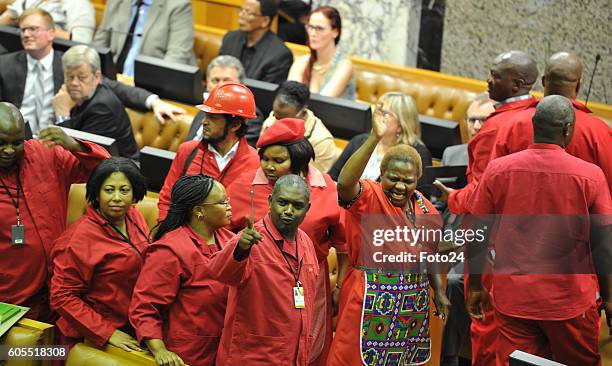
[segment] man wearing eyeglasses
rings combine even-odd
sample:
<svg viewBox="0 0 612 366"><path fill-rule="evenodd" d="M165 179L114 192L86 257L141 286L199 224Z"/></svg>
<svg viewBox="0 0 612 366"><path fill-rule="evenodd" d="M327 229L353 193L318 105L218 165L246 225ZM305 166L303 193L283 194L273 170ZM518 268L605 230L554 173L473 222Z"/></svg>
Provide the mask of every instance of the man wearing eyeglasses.
<svg viewBox="0 0 612 366"><path fill-rule="evenodd" d="M292 53L282 41L270 29L272 22L278 11L276 0L246 0L239 12L239 30L231 31L224 36L220 50L218 55L231 55L241 60L246 72L246 77L263 81L279 84L287 79L288 73L293 61Z"/></svg>
<svg viewBox="0 0 612 366"><path fill-rule="evenodd" d="M37 135L39 130L54 124L56 117L52 105L53 96L59 92L64 82L64 76L62 62L62 53L53 49L53 41L57 35L54 22L50 14L44 10L36 8L24 10L19 21L23 50L0 56L0 101L10 102L19 108L24 118L28 122L33 133ZM185 113L182 109L164 102L157 96L141 88L129 86L103 77L102 83L110 88L126 107L143 111L151 110L161 122L165 116L174 119L175 115Z"/></svg>

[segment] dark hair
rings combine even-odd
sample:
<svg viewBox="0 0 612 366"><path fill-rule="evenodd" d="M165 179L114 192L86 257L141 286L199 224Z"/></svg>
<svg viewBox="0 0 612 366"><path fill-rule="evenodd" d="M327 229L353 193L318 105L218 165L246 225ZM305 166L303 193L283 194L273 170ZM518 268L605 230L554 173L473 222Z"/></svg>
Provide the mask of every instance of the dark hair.
<svg viewBox="0 0 612 366"><path fill-rule="evenodd" d="M210 193L215 184L216 180L208 175L200 174L197 175L183 176L178 179L173 186L171 194L171 198L170 207L166 217L160 224L158 229L153 240L159 240L165 234L178 228L189 220L193 207L202 202Z"/></svg>
<svg viewBox="0 0 612 366"><path fill-rule="evenodd" d="M330 24L332 29L336 29L338 31L338 35L333 42L337 45L340 40L342 31L342 26L341 17L339 12L336 8L329 6L320 6L314 10L309 14L309 18L315 13L319 12L323 14L326 18L330 20ZM310 48L310 56L307 67L305 69L303 75L303 80L308 86L310 83L312 73L312 69L314 64L317 60L317 55L316 51Z"/></svg>
<svg viewBox="0 0 612 366"><path fill-rule="evenodd" d="M303 109L310 97L310 91L307 85L296 81L285 81L276 89L275 100L278 100L280 104L285 105L290 105L295 106L298 110Z"/></svg>
<svg viewBox="0 0 612 366"><path fill-rule="evenodd" d="M247 132L247 126L245 118L238 116L233 116L228 114L224 114L226 123L225 128L227 131L233 125L240 125L240 127L236 132L236 136L239 137L243 137Z"/></svg>
<svg viewBox="0 0 612 366"><path fill-rule="evenodd" d="M307 176L308 170L308 165L310 161L315 159L315 153L312 145L306 137L296 142L290 143L274 143L270 145L264 146L259 149L258 154L261 160L266 149L271 146L283 146L287 148L291 162L291 173L298 175L302 173Z"/></svg>
<svg viewBox="0 0 612 366"><path fill-rule="evenodd" d="M147 189L146 184L146 179L141 173L139 169L134 162L129 159L122 157L111 157L99 163L90 175L86 185L86 199L94 209L99 208L99 202L98 198L103 182L111 175L116 172L120 172L126 175L132 186L133 198L134 203L141 201L146 194Z"/></svg>

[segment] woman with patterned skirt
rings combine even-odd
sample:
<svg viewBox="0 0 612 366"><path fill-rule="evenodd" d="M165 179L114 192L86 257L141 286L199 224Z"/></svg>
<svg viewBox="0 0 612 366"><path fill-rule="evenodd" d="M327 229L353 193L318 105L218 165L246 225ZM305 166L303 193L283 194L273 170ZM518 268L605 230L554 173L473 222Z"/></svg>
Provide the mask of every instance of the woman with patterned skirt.
<svg viewBox="0 0 612 366"><path fill-rule="evenodd" d="M378 109L373 118L373 128L367 140L349 160L340 173L337 190L340 201L346 209L346 234L351 265L343 281L340 302L340 310L336 332L328 359L327 366L384 365L418 365L426 363L431 356L429 330L429 286L434 289L435 314L445 320L450 304L442 287L441 276L432 263L426 265L420 262L420 253L435 254L437 247L436 236L422 240L405 241L404 233L394 229L406 230L417 229L425 230L440 229L442 224L438 213L432 205L415 187L422 172L422 162L415 148L402 144L389 149L381 162L381 176L379 182L359 179L374 149L387 128ZM401 253L406 253L404 263L382 263L384 255L392 254L397 259ZM393 230L388 236L382 236L387 242L381 243L380 230Z"/></svg>

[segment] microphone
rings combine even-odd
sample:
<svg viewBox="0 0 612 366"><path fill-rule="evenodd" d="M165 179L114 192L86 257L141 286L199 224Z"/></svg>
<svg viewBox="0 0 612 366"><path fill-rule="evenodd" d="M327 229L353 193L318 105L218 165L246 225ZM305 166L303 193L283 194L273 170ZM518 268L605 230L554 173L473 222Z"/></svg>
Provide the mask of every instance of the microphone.
<svg viewBox="0 0 612 366"><path fill-rule="evenodd" d="M599 53L596 55L594 67L592 73L590 80L586 98L585 102L585 106L588 106L588 103L591 91L593 81L596 71L598 64L599 63L601 59L601 55Z"/></svg>

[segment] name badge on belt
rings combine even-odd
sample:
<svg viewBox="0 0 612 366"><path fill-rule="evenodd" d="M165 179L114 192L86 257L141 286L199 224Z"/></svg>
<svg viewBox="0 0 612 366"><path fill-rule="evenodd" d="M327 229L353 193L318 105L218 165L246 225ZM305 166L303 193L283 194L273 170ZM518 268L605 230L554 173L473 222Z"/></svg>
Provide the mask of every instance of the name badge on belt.
<svg viewBox="0 0 612 366"><path fill-rule="evenodd" d="M293 287L294 305L296 309L301 309L305 308L304 288L302 287L300 282L298 281L295 287Z"/></svg>

